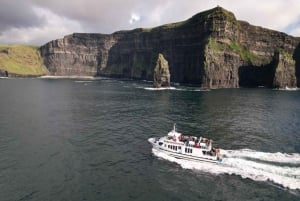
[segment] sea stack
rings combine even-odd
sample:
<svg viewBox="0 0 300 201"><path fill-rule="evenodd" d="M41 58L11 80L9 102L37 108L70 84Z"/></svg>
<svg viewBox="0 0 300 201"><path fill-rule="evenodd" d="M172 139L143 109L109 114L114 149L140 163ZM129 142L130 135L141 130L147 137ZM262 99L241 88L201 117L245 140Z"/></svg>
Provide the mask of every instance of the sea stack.
<svg viewBox="0 0 300 201"><path fill-rule="evenodd" d="M153 85L155 88L166 87L170 87L170 74L168 61L164 58L163 54L159 53L155 68L154 69L154 80Z"/></svg>

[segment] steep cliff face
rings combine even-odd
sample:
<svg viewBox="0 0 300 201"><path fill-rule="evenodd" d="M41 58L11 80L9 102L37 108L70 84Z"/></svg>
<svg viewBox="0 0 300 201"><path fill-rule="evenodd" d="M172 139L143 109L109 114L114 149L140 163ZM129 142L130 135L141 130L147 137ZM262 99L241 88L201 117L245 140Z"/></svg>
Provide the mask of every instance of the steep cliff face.
<svg viewBox="0 0 300 201"><path fill-rule="evenodd" d="M205 72L203 75L203 86L213 88L228 87L233 88L241 86L244 87L251 87L264 86L271 87L296 86L296 79L295 68L296 70L295 60L292 55L296 50L296 48L300 41L296 38L282 33L250 25L249 23L236 20L233 14L221 8L217 8L213 15L214 17L214 23L213 30L210 36L205 50L204 65Z"/></svg>
<svg viewBox="0 0 300 201"><path fill-rule="evenodd" d="M45 64L47 67L51 75L82 75L95 76L99 70L107 65L108 52L112 45L114 44L113 37L109 35L97 34L74 34L66 36L62 39L55 40L48 43L40 48L41 54L43 56Z"/></svg>
<svg viewBox="0 0 300 201"><path fill-rule="evenodd" d="M261 86L278 87L287 85L293 87L299 84L300 73L299 50L299 39L282 33L254 26L242 21L238 21L232 13L220 7L200 13L185 21L161 26L151 29L137 29L129 31L121 31L109 35L99 34L73 34L50 42L40 48L46 66L52 75L90 75L94 76L101 75L107 76L153 80L153 67L156 63L157 55L161 52L168 62L170 67L171 82L196 84L202 87L215 88L234 88L242 86L249 87Z"/></svg>
<svg viewBox="0 0 300 201"><path fill-rule="evenodd" d="M8 71L0 69L0 77L8 77Z"/></svg>
<svg viewBox="0 0 300 201"><path fill-rule="evenodd" d="M297 86L300 87L300 42L296 49L293 55L293 59L295 60L296 70L295 68L296 73L295 71L296 76Z"/></svg>

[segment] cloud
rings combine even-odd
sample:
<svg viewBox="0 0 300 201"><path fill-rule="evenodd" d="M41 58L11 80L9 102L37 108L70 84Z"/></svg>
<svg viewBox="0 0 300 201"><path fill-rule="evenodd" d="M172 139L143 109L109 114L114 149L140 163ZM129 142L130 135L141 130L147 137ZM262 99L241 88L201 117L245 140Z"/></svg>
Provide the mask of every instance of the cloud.
<svg viewBox="0 0 300 201"><path fill-rule="evenodd" d="M55 0L48 1L34 0L1 0L0 15L0 43L10 43L14 42L42 44L50 40L75 32L111 33L116 31L132 29L140 27L153 27L168 23L182 21L187 19L199 12L215 7L219 5L233 12L237 19L247 21L252 24L269 28L285 32L299 36L299 32L300 24L297 24L300 14L300 7L299 0L237 0L163 0L153 0L149 1L139 0Z"/></svg>
<svg viewBox="0 0 300 201"><path fill-rule="evenodd" d="M34 14L36 17L44 19L44 24L37 26L23 26L19 27L19 26L12 27L2 32L0 36L0 43L13 44L35 44L40 45L54 39L63 37L65 35L69 34L73 32L82 32L81 26L77 22L72 20L65 17L59 16L46 9L37 7L32 8Z"/></svg>
<svg viewBox="0 0 300 201"><path fill-rule="evenodd" d="M139 21L140 21L140 16L134 13L133 14L132 12L131 17L129 21L130 24L133 24Z"/></svg>
<svg viewBox="0 0 300 201"><path fill-rule="evenodd" d="M2 32L13 27L16 28L30 27L39 26L46 22L44 18L40 16L36 16L32 6L31 5L24 1L20 0L14 0L16 1L8 0L1 0L0 13L0 31Z"/></svg>
<svg viewBox="0 0 300 201"><path fill-rule="evenodd" d="M300 27L293 29L290 33L291 35L296 36L300 36Z"/></svg>

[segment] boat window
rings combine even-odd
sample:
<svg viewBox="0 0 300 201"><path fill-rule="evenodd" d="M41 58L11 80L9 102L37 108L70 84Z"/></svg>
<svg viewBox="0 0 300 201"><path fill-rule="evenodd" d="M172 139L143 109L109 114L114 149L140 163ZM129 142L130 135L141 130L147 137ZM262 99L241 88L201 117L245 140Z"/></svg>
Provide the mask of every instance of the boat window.
<svg viewBox="0 0 300 201"><path fill-rule="evenodd" d="M163 144L163 142L159 142L159 145L162 146Z"/></svg>
<svg viewBox="0 0 300 201"><path fill-rule="evenodd" d="M188 153L192 153L192 149L188 148L185 148L185 152Z"/></svg>
<svg viewBox="0 0 300 201"><path fill-rule="evenodd" d="M163 146L166 147L166 144Z"/></svg>
<svg viewBox="0 0 300 201"><path fill-rule="evenodd" d="M181 150L181 146L178 146L178 149Z"/></svg>
<svg viewBox="0 0 300 201"><path fill-rule="evenodd" d="M175 150L177 151L177 146L175 146Z"/></svg>
<svg viewBox="0 0 300 201"><path fill-rule="evenodd" d="M168 148L170 148L170 145L168 145Z"/></svg>

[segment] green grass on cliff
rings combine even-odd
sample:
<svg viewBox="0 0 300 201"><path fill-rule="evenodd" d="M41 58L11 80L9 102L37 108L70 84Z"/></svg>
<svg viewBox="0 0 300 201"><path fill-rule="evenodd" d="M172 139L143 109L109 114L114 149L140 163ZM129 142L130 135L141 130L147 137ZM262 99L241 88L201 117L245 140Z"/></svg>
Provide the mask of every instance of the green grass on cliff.
<svg viewBox="0 0 300 201"><path fill-rule="evenodd" d="M149 32L157 30L161 30L170 29L177 28L183 26L185 24L187 24L188 20L185 20L187 21L183 21L174 23L165 24L154 28L143 28L142 31L145 32Z"/></svg>
<svg viewBox="0 0 300 201"><path fill-rule="evenodd" d="M283 49L282 48L278 48L277 51L281 54L287 59L293 61L294 60L293 55L289 53Z"/></svg>
<svg viewBox="0 0 300 201"><path fill-rule="evenodd" d="M43 66L43 61L38 50L38 47L33 46L21 45L0 45L0 69L7 71L11 73L22 75L43 75L47 73L47 69Z"/></svg>
<svg viewBox="0 0 300 201"><path fill-rule="evenodd" d="M216 51L220 51L224 50L224 48L221 44L217 42L218 41L212 38L209 38L208 40L208 44L212 49Z"/></svg>
<svg viewBox="0 0 300 201"><path fill-rule="evenodd" d="M225 51L229 49L230 50L235 52L239 54L244 61L248 61L252 63L254 63L257 61L258 57L243 47L238 43L234 41L232 41L229 43L225 43L219 42L215 39L213 38L209 38L208 41L208 46L215 51Z"/></svg>
<svg viewBox="0 0 300 201"><path fill-rule="evenodd" d="M229 45L230 49L237 53L239 53L243 60L249 61L253 63L257 60L257 57L252 53L239 45L239 43L235 42L231 42Z"/></svg>

